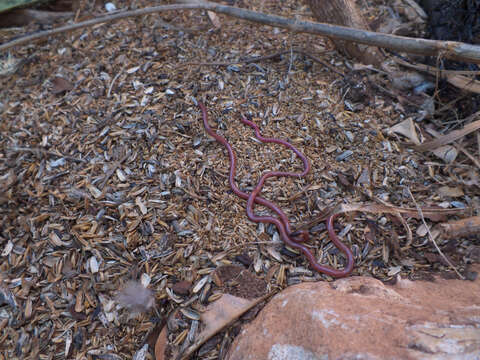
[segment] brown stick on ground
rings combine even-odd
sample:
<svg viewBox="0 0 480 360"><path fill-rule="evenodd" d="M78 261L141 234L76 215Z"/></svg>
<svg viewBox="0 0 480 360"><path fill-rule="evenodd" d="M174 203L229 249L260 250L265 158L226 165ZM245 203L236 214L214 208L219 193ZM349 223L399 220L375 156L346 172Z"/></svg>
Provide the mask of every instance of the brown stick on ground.
<svg viewBox="0 0 480 360"><path fill-rule="evenodd" d="M361 30L370 30L369 26L362 15L354 0L332 0L328 1L322 0L307 0L316 20L321 23L326 23L344 26ZM338 50L346 55L358 60L365 64L371 64L378 67L384 59L383 54L377 48L337 39L331 39Z"/></svg>

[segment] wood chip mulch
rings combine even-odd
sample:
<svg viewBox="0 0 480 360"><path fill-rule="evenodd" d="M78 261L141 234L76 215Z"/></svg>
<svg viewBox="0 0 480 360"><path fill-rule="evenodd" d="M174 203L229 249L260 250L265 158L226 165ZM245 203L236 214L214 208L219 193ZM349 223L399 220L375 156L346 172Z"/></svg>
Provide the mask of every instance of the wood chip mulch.
<svg viewBox="0 0 480 360"><path fill-rule="evenodd" d="M276 291L300 282L332 279L311 271L305 258L284 247L274 227L247 221L245 203L228 188L228 158L223 147L205 134L199 111L192 98L206 102L211 124L231 142L238 159L237 180L240 188L251 191L264 171L301 169L301 163L281 146L256 142L252 130L240 123L241 112L253 118L265 135L288 140L301 149L310 160L313 168L305 179L279 178L268 181L261 195L278 203L295 225L307 224L339 203L367 203L376 198L397 206L416 208L406 187L420 206L466 207L466 216L480 215L479 171L463 153L449 165L430 153L418 153L403 145L406 139L387 134L387 129L411 116L394 99L370 85L369 72L352 72L349 62L335 52L328 40L267 27L259 27L220 15L221 28L216 30L203 12L186 11L129 19L77 31L13 50L10 57L25 60L14 73L0 77L0 359L110 359L153 358L152 347L167 315L181 308L168 340L173 344L186 347L199 312L223 290L246 297ZM407 249L405 229L396 218L388 215L355 213L340 217L336 228L356 257L355 275L373 276L386 281L398 275L422 279L435 272L455 274L437 253L418 219L407 219L413 233L413 243ZM472 252L480 246L478 237L439 240L439 246L462 274L467 274ZM323 223L311 227L311 248L321 262L340 267L345 260L329 242ZM307 7L300 2L256 0L235 5L286 16L312 17ZM328 67L294 51L260 62L222 66L199 66L191 62L231 61L274 53L298 47L325 61ZM235 327L207 342L196 355L198 359L216 359L239 329ZM231 264L234 274L217 284L211 273L216 269ZM81 1L82 15L96 15L105 10L90 1ZM470 139L463 145L478 157L476 141ZM18 32L1 30L1 43ZM136 7L153 6L156 2L136 1ZM118 9L129 7L131 2L117 1ZM21 30L27 32L39 29L33 24ZM164 29L164 21L178 29ZM139 352L148 343L148 352ZM268 213L258 205L257 212ZM250 271L238 272L238 266Z"/></svg>

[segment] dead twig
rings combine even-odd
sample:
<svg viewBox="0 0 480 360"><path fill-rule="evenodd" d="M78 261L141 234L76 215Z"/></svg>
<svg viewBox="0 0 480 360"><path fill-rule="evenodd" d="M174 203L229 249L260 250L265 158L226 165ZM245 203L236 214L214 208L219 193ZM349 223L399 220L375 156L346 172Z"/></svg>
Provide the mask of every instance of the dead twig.
<svg viewBox="0 0 480 360"><path fill-rule="evenodd" d="M240 8L208 2L168 5L164 5L116 13L74 24L25 36L0 45L0 52L15 46L30 43L35 40L66 32L99 24L106 23L129 17L138 16L168 11L189 10L206 10L265 25L284 28L294 32L315 34L341 40L349 41L368 45L381 47L393 50L432 56L440 56L473 63L480 63L480 46L473 45L459 42L431 40L419 38L412 38L386 34L334 25L291 19Z"/></svg>
<svg viewBox="0 0 480 360"><path fill-rule="evenodd" d="M447 257L444 254L439 247L432 235L428 226L426 222L421 208L417 203L412 193L411 192L409 187L407 187L407 190L416 208L421 219L423 224L427 230L427 232L429 239L433 244L439 254L449 266L453 269L460 279L465 280L464 276L460 274L460 273Z"/></svg>

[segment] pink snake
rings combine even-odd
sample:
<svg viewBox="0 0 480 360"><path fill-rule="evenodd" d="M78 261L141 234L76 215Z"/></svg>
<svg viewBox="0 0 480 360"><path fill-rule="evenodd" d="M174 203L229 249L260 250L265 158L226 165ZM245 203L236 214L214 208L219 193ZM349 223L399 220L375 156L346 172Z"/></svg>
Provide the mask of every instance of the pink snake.
<svg viewBox="0 0 480 360"><path fill-rule="evenodd" d="M340 270L327 266L319 264L310 250L302 243L309 240L309 236L308 231L304 230L292 233L290 223L285 213L276 205L270 201L258 196L259 195L266 180L271 177L293 177L300 178L306 175L310 170L310 165L308 159L297 149L292 145L284 140L272 138L266 138L262 136L257 125L242 116L241 121L254 129L256 138L263 143L274 143L282 145L293 151L302 161L304 165L304 169L301 173L297 173L276 171L267 172L263 174L254 190L249 194L240 190L237 186L235 181L236 167L236 156L231 146L226 139L214 132L208 122L208 117L206 107L198 101L198 105L202 112L203 122L206 132L225 147L228 153L230 162L229 181L230 186L235 194L241 198L247 201L247 215L250 220L259 223L270 223L275 225L279 232L281 238L289 247L300 250L307 258L311 266L316 271L337 278L345 277L351 274L354 266L354 257L352 251L339 239L334 230L334 220L337 215L333 215L327 218L326 223L328 233L330 239L338 249L346 255L347 259L347 263L344 269ZM253 208L255 203L265 206L277 214L278 218L271 216L257 216L254 212Z"/></svg>

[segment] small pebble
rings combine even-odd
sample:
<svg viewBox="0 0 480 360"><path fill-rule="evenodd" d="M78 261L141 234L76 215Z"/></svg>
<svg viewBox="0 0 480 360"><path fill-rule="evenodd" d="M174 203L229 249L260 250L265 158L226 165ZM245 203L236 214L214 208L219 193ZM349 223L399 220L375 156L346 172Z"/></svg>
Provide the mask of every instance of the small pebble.
<svg viewBox="0 0 480 360"><path fill-rule="evenodd" d="M117 9L115 5L113 3L109 2L105 4L105 8L107 12L111 12L116 10Z"/></svg>

